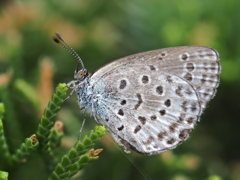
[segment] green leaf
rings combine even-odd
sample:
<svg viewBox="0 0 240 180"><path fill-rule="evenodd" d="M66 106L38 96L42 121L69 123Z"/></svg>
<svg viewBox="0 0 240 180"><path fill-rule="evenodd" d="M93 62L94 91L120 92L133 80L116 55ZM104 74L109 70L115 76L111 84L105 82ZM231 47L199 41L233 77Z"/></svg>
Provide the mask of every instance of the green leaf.
<svg viewBox="0 0 240 180"><path fill-rule="evenodd" d="M0 171L0 180L7 180L8 178L8 172Z"/></svg>
<svg viewBox="0 0 240 180"><path fill-rule="evenodd" d="M93 152L88 150L92 147L93 147L94 143L98 140L104 135L106 131L104 127L100 128L96 127L87 134L89 135L84 136L81 141L77 141L73 147L69 149L69 151L62 157L61 161L57 165L55 169L51 175L50 174L49 180L51 180L55 178L56 177L66 178L68 177L69 178L75 174L81 169L87 165L91 162L98 159L98 157L94 155L96 157L92 157L93 154L90 152ZM97 152L101 152L103 150L101 150Z"/></svg>
<svg viewBox="0 0 240 180"><path fill-rule="evenodd" d="M40 125L39 123L38 129L36 133L39 140L40 146L42 150L42 152L51 156L53 154L51 148L52 147L56 146L54 145L52 145L50 139L51 128L52 128L54 124L54 120L56 116L57 111L60 109L60 105L63 103L63 99L66 95L67 88L65 88L66 86L66 84L59 84L54 93L52 96L52 98L48 104L48 107L44 110L44 114L41 118Z"/></svg>

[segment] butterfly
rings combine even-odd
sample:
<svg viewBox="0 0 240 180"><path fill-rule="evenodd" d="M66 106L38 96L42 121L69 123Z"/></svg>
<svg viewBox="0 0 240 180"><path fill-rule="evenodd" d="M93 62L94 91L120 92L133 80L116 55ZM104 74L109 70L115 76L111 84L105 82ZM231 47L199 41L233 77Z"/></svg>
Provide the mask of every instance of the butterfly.
<svg viewBox="0 0 240 180"><path fill-rule="evenodd" d="M54 40L74 56L78 61L78 65L74 73L74 80L68 83L67 87L74 89L70 94L70 97L76 91L79 107L92 115L98 123L104 125L118 144L123 147L125 152L128 153L132 150L138 153L148 155L158 154L162 152L176 147L189 137L189 133L200 119L200 117L208 103L213 97L219 84L219 75L221 71L221 67L219 63L219 55L217 51L211 48L204 46L193 46L173 47L150 51L137 54L118 59L100 68L93 73L89 74L81 59L73 49L56 33ZM78 67L79 65L83 66L79 71Z"/></svg>

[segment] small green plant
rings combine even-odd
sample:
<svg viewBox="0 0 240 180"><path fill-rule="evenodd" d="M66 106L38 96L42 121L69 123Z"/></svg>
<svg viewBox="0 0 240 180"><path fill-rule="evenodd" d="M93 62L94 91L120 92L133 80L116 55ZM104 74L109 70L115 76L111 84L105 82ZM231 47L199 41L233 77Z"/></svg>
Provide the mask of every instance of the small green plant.
<svg viewBox="0 0 240 180"><path fill-rule="evenodd" d="M8 173L3 171L0 171L0 180L7 180L8 178Z"/></svg>
<svg viewBox="0 0 240 180"><path fill-rule="evenodd" d="M68 178L74 175L89 163L99 158L96 155L102 150L97 150L95 151L89 148L93 147L94 143L99 140L100 137L104 135L105 131L105 129L101 126L96 126L95 128L88 133L88 135L84 136L81 140L77 141L73 147L64 155L59 163L58 163L53 172L49 178L49 180L59 180Z"/></svg>
<svg viewBox="0 0 240 180"><path fill-rule="evenodd" d="M2 119L5 111L3 103L0 103L0 159L4 162L5 166L11 167L15 167L18 163L25 163L27 159L34 151L39 150L40 153L45 163L46 168L50 175L48 180L57 180L68 179L78 172L80 170L91 162L95 161L98 157L97 155L102 151L100 150L94 151L92 148L97 141L105 134L105 128L102 126L97 126L86 135L76 142L74 146L70 148L68 152L64 155L62 157L59 163L55 163L59 160L55 160L54 151L60 144L63 134L59 132L53 127L55 123L54 121L57 113L59 110L67 91L66 84L59 84L51 98L46 109L45 109L40 121L36 134L33 134L30 138L26 138L24 144L23 142L13 155L10 152L4 134ZM8 173L0 170L0 179L7 179Z"/></svg>

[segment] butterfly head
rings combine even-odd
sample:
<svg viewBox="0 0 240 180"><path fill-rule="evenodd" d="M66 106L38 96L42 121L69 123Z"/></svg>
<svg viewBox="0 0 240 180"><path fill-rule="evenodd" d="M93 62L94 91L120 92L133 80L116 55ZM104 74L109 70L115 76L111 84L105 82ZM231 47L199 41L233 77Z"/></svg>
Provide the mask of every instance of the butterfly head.
<svg viewBox="0 0 240 180"><path fill-rule="evenodd" d="M79 70L78 69L77 67L74 73L74 79L81 81L85 79L88 75L88 73L87 69L83 69Z"/></svg>

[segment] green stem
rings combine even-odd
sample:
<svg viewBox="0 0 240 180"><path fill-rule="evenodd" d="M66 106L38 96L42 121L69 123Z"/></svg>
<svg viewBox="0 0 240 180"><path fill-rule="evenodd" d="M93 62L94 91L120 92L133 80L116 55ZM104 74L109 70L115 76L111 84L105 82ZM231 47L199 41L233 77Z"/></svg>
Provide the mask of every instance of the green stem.
<svg viewBox="0 0 240 180"><path fill-rule="evenodd" d="M44 153L50 155L48 156L52 156L52 153L51 146L49 143L49 138L51 131L50 131L54 124L55 116L56 118L56 113L59 111L60 107L64 100L63 99L66 95L67 88L65 88L66 84L59 84L54 93L47 107L44 111L44 113L41 118L40 123L37 130L36 134L40 144L41 151Z"/></svg>
<svg viewBox="0 0 240 180"><path fill-rule="evenodd" d="M43 154L45 154L44 159L47 171L52 171L52 170L54 166L54 157L53 152L51 147L56 146L51 144L52 142L50 136L51 130L54 124L55 117L57 116L57 112L60 110L60 106L64 101L63 99L66 95L67 87L66 89L66 84L59 84L55 90L55 91L47 107L44 111L44 113L41 118L36 134L40 144L40 149Z"/></svg>
<svg viewBox="0 0 240 180"><path fill-rule="evenodd" d="M1 143L0 148L0 160L1 158L3 162L7 164L11 164L11 157L7 143L5 138L3 126L1 118L0 120L0 145Z"/></svg>
<svg viewBox="0 0 240 180"><path fill-rule="evenodd" d="M36 150L39 145L39 144L36 138L36 135L32 135L30 138L26 138L24 143L21 144L19 149L18 149L14 155L12 155L12 160L15 162L25 163L26 162L26 158L34 151Z"/></svg>
<svg viewBox="0 0 240 180"><path fill-rule="evenodd" d="M60 180L67 179L71 177L84 167L94 160L98 159L98 157L93 157L92 153L88 150L93 147L96 142L104 135L106 130L103 126L96 126L95 128L88 133L88 135L84 136L81 140L77 141L73 147L62 157L61 162L59 162L50 176L48 180Z"/></svg>

